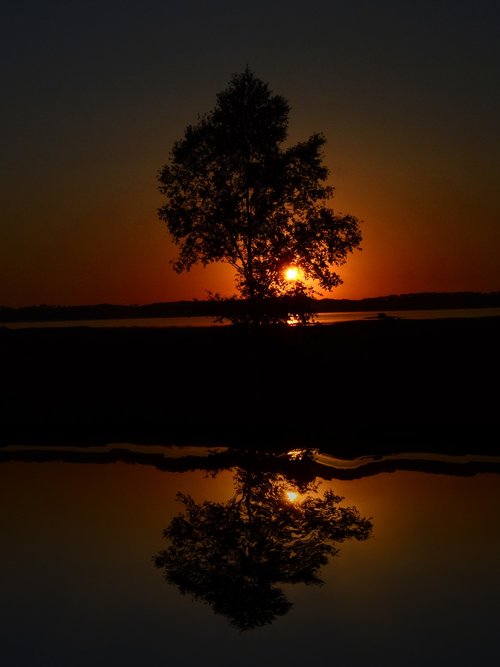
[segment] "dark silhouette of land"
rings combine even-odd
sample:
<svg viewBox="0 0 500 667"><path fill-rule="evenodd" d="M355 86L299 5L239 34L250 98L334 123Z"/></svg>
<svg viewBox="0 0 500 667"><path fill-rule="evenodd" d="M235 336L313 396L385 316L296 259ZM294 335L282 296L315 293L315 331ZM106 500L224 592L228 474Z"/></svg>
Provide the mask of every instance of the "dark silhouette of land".
<svg viewBox="0 0 500 667"><path fill-rule="evenodd" d="M130 319L172 317L207 316L216 317L231 311L231 301L201 300L165 302L142 305L99 304L79 306L54 306L44 305L20 307L12 307L0 306L0 322L72 321L85 320ZM397 310L457 309L468 308L500 308L500 292L431 292L381 296L356 300L344 299L311 299L314 312L392 311ZM233 301L233 310L237 310L240 305L239 301Z"/></svg>
<svg viewBox="0 0 500 667"><path fill-rule="evenodd" d="M126 328L10 329L0 326L0 367L3 373L0 394L0 442L174 442L251 446L257 449L299 445L359 450L368 447L371 451L402 450L409 447L497 453L495 431L500 425L497 386L500 368L500 317L433 320L377 319L332 325L251 329L232 327L180 328Z"/></svg>
<svg viewBox="0 0 500 667"><path fill-rule="evenodd" d="M344 448L335 440L324 444L321 455L330 451L333 456L343 458L333 465L331 461L327 464L316 458L317 449L294 450L291 456L288 448L280 449L276 446L264 450L230 447L217 451L213 449L194 454L189 447L184 455L179 455L177 448L174 456L160 447L153 450L140 447L142 443L139 437L139 447L107 442L104 434L92 441L93 448L86 447L87 442L76 446L75 440L60 442L55 438L47 449L39 443L22 447L0 447L0 462L59 462L81 464L98 464L123 463L154 467L160 471L181 473L196 471L203 471L211 475L238 467L255 468L262 472L273 474L278 473L305 483L314 482L317 478L325 480L353 480L382 473L401 471L411 471L454 476L469 477L482 473L500 474L500 457L449 456L449 454L468 453L469 449L461 442L446 441L440 444L438 455L434 458L422 453L418 456L410 450L417 443L405 441L381 443L377 440L358 443L357 448L350 443ZM356 465L345 466L345 459L357 459ZM95 447L99 440L106 443L96 452ZM416 450L421 451L428 443L424 440ZM473 448L483 450L474 442ZM300 459L295 456L298 451L301 455ZM391 453L391 444L395 449Z"/></svg>

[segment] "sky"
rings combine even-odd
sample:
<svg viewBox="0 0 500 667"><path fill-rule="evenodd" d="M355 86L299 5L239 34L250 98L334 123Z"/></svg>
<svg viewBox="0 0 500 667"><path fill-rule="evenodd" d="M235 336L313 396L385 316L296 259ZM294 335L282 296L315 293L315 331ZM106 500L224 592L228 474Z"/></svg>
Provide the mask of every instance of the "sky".
<svg viewBox="0 0 500 667"><path fill-rule="evenodd" d="M162 203L156 175L187 125L215 106L216 94L226 87L232 75L248 67L291 105L289 140L295 143L318 131L326 135L325 159L336 194L330 204L335 211L355 215L361 222L363 245L339 271L345 284L324 296L355 299L390 294L436 291L500 291L500 5L497 0L456 1L350 0L255 0L249 4L223 0L3 0L0 12L0 66L2 89L0 148L0 305L139 304L207 297L207 290L228 296L235 293L233 270L219 264L177 275L171 266L178 253L156 211Z"/></svg>

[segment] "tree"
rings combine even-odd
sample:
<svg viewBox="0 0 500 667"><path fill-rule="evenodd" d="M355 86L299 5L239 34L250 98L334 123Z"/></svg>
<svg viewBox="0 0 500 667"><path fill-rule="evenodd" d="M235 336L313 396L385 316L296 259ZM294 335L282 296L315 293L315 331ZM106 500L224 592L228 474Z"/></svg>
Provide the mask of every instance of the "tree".
<svg viewBox="0 0 500 667"><path fill-rule="evenodd" d="M225 616L233 627L245 630L268 624L289 611L292 605L279 585L300 583L321 585L320 570L339 550L336 545L348 539L365 540L370 537L373 525L371 519L361 517L356 507L339 507L343 498L328 490L322 496L317 493L318 484L292 480L283 473L236 469L234 481L235 493L227 502L209 502L197 503L188 495L178 494L178 499L184 506L184 512L175 517L163 532L169 546L152 557L156 567L160 568L167 582L176 585L181 593L210 605L214 612Z"/></svg>
<svg viewBox="0 0 500 667"><path fill-rule="evenodd" d="M337 215L327 205L335 190L327 182L328 170L323 164L323 149L326 140L322 134L313 134L306 141L284 148L287 137L289 105L283 97L276 95L247 67L243 73L233 75L227 88L218 94L215 109L200 118L198 124L187 126L183 138L175 142L168 161L159 172L159 190L167 199L158 212L180 250L174 267L177 272L188 271L195 263L228 262L236 271L236 289L247 306L245 311L251 321L281 321L287 314L275 307L279 303L301 303L301 312L305 313L311 306L314 282L328 292L343 282L334 269L345 262L348 254L361 246L361 235L358 220L352 215ZM298 271L292 278L285 272L293 267ZM299 313L302 322L309 318Z"/></svg>

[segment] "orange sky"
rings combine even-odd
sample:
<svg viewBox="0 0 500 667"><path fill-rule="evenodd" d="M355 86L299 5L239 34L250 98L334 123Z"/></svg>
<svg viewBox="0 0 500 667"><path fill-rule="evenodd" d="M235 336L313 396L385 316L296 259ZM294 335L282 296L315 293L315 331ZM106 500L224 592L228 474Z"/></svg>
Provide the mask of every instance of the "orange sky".
<svg viewBox="0 0 500 667"><path fill-rule="evenodd" d="M249 67L291 103L290 140L294 142L320 131L327 137L325 161L337 192L331 207L362 219L363 246L340 271L345 284L325 297L351 298L424 291L500 291L500 169L498 160L500 101L498 90L499 44L494 32L499 9L492 6L438 5L426 1L412 8L387 0L374 6L325 2L314 12L299 2L287 4L287 15L261 1L238 11L220 0L201 10L193 0L180 5L151 1L146 12L138 2L120 8L119 20L112 6L78 2L64 8L54 1L40 5L33 1L8 7L3 48L6 94L0 113L3 127L0 233L0 305L119 303L146 303L206 297L207 290L227 295L234 293L233 273L220 264L177 276L169 263L177 253L156 213L161 201L155 178L173 143L198 116L214 107L216 93L225 88L232 73Z"/></svg>

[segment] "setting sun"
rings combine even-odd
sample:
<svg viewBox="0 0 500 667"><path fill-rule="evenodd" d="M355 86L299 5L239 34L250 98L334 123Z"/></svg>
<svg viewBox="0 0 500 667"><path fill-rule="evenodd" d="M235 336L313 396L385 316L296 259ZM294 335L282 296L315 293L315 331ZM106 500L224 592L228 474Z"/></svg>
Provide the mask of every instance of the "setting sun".
<svg viewBox="0 0 500 667"><path fill-rule="evenodd" d="M285 270L285 278L290 281L294 281L298 279L299 273L298 269L295 267L289 267L289 268Z"/></svg>
<svg viewBox="0 0 500 667"><path fill-rule="evenodd" d="M297 492L291 491L287 491L285 494L288 501L293 503L294 502L298 499L299 494Z"/></svg>

